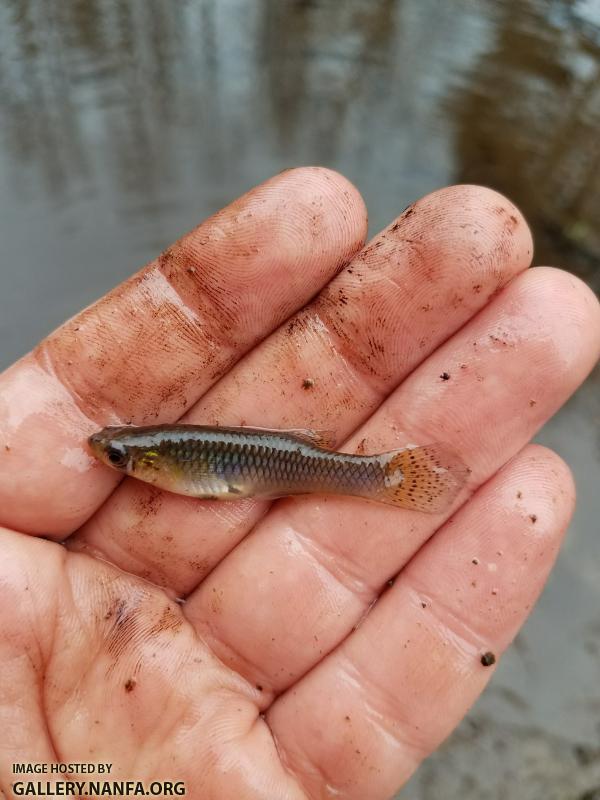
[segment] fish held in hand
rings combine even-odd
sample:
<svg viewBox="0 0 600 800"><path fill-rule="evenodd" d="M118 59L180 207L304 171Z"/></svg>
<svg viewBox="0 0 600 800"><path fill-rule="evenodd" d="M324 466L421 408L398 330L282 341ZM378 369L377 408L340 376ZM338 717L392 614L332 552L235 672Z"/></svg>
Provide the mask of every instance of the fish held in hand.
<svg viewBox="0 0 600 800"><path fill-rule="evenodd" d="M92 435L88 440L93 453L104 463L128 475L174 493L204 499L232 500L248 497L273 498L311 493L349 495L425 512L440 513L451 504L466 481L469 470L453 452L440 443L407 448L377 455L355 455L330 450L323 434L304 430L275 430L245 427L216 427L177 424L142 427L108 427Z"/></svg>

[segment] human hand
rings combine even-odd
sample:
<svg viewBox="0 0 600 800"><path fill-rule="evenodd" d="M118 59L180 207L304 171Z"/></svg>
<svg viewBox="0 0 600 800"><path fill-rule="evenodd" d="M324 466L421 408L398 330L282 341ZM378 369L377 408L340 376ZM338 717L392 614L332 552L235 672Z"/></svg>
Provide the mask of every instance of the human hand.
<svg viewBox="0 0 600 800"><path fill-rule="evenodd" d="M337 174L319 168L283 172L208 220L138 274L71 320L0 377L0 628L0 787L10 797L13 762L113 762L112 779L184 781L192 798L388 798L458 723L492 675L485 653L502 654L522 624L548 576L573 508L574 492L569 470L555 454L527 442L587 376L599 353L600 313L594 294L572 275L545 267L527 271L532 255L531 236L519 212L504 198L485 188L457 186L434 193L415 203L365 248L366 212L356 190ZM105 424L171 422L182 416L195 423L334 429L342 449L380 452L416 442L444 441L473 469L468 486L448 513L432 517L350 498L315 497L213 504L172 495L119 475L92 459L85 437Z"/></svg>

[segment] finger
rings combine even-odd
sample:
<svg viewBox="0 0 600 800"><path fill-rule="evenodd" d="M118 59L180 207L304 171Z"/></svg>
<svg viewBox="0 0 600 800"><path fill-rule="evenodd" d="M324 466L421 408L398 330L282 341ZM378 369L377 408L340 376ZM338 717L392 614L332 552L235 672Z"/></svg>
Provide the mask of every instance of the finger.
<svg viewBox="0 0 600 800"><path fill-rule="evenodd" d="M255 189L195 229L140 272L49 336L37 349L0 376L0 522L26 532L64 535L82 523L114 488L118 475L96 463L83 447L86 436L102 424L125 422L141 423L171 421L181 416L232 364L313 295L360 246L366 230L365 208L356 190L342 177L325 169L299 169L281 174Z"/></svg>
<svg viewBox="0 0 600 800"><path fill-rule="evenodd" d="M335 429L341 441L378 407L384 397L422 360L488 302L495 292L529 264L532 246L529 231L518 211L503 197L482 187L456 186L432 194L410 207L351 261L347 268L307 307L239 363L186 417L189 422L257 425L279 427L302 426ZM77 537L79 543L94 547L119 566L183 594L189 592L247 532L266 510L267 504L252 501L230 504L209 504L174 496L127 480Z"/></svg>
<svg viewBox="0 0 600 800"><path fill-rule="evenodd" d="M349 498L294 499L281 502L242 544L207 578L186 605L186 614L223 660L266 691L281 692L342 641L373 602L387 579L398 572L441 523L443 517L404 511ZM521 275L489 306L419 367L350 441L351 450L365 437L368 452L381 452L412 442L444 441L472 468L472 489L481 484L522 447L578 386L596 361L600 342L600 310L592 291L572 276L557 270L538 268ZM450 380L439 378L446 371Z"/></svg>
<svg viewBox="0 0 600 800"><path fill-rule="evenodd" d="M323 782L345 798L388 798L457 725L495 671L481 662L486 653L497 660L519 630L544 585L574 507L574 489L568 468L556 455L542 448L530 446L513 460L443 527L400 574L392 589L383 595L360 626L336 651L275 703L266 716L291 773L299 776L309 796L316 796Z"/></svg>

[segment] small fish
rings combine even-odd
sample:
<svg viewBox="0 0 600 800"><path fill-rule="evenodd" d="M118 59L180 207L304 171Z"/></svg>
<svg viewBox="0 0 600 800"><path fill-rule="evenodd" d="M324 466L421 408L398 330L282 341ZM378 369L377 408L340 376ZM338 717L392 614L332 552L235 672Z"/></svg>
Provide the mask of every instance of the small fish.
<svg viewBox="0 0 600 800"><path fill-rule="evenodd" d="M108 427L92 435L88 440L93 453L104 463L128 475L175 493L203 499L233 500L248 497L274 498L291 495L316 493L351 495L419 511L438 513L448 507L465 483L469 470L448 448L440 444L412 447L377 455L353 455L329 449L330 440L321 433L307 430L275 430L245 427L211 427L177 424L143 427Z"/></svg>

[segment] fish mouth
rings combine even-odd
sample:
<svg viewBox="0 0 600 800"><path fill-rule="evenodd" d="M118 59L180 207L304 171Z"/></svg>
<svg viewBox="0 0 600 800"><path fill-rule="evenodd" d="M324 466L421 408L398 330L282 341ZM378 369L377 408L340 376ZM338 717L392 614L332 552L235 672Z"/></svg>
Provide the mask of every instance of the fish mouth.
<svg viewBox="0 0 600 800"><path fill-rule="evenodd" d="M87 442L89 447L95 454L101 452L103 444L105 440L102 430L93 434L88 437Z"/></svg>
<svg viewBox="0 0 600 800"><path fill-rule="evenodd" d="M123 426L108 426L94 433L88 437L87 442L92 449L96 451L105 446L107 442L114 438L117 433L123 430Z"/></svg>
<svg viewBox="0 0 600 800"><path fill-rule="evenodd" d="M114 436L115 432L120 429L117 427L105 427L89 436L87 442L89 447L95 455L101 455L104 451L108 443Z"/></svg>

